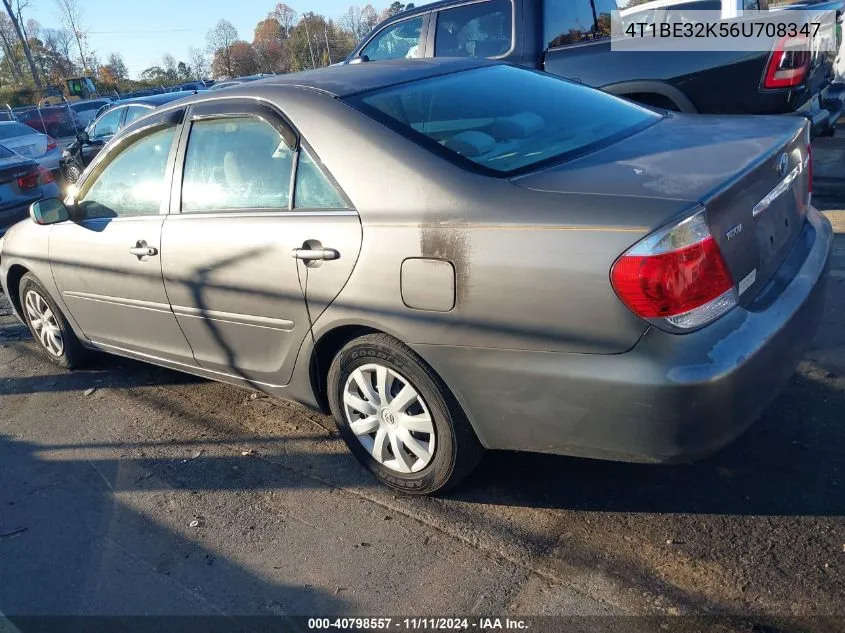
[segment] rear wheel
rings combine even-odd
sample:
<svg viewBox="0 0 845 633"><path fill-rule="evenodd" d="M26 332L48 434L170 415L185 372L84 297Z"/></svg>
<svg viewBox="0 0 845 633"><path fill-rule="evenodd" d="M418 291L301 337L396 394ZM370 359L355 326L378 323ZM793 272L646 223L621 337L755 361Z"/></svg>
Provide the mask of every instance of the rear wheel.
<svg viewBox="0 0 845 633"><path fill-rule="evenodd" d="M84 360L87 354L62 313L34 275L27 273L21 279L19 291L20 301L26 323L41 349L50 361L59 366L70 369L79 366Z"/></svg>
<svg viewBox="0 0 845 633"><path fill-rule="evenodd" d="M352 452L382 483L411 494L431 494L451 488L472 471L482 456L483 450L466 417L444 383L417 354L397 340L385 334L372 334L353 340L340 350L332 362L328 378L330 406L340 432Z"/></svg>

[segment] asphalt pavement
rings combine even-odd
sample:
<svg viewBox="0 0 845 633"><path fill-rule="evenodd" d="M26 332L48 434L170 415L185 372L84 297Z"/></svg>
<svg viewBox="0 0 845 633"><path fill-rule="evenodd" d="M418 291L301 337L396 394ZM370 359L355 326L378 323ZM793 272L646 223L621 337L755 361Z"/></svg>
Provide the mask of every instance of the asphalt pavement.
<svg viewBox="0 0 845 633"><path fill-rule="evenodd" d="M466 483L444 498L408 498L378 486L348 453L329 418L282 401L129 360L101 356L87 370L68 373L47 363L0 297L0 611L10 616L70 614L127 615L430 615L471 614L662 615L740 613L753 618L845 614L845 162L836 158L845 142L835 138L818 146L816 204L827 210L838 231L826 314L816 340L788 387L747 434L721 453L690 466L648 466L519 453L490 453ZM600 619L584 618L583 630L603 630Z"/></svg>

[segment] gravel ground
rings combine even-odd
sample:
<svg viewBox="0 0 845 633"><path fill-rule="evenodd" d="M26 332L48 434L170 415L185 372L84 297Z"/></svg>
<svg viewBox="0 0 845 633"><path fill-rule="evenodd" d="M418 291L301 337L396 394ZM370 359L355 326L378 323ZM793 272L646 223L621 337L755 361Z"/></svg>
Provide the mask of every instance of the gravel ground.
<svg viewBox="0 0 845 633"><path fill-rule="evenodd" d="M786 390L748 433L725 451L694 465L661 467L511 453L490 454L467 483L443 499L406 498L375 485L349 455L328 418L287 403L128 360L100 356L88 370L68 374L47 364L0 297L0 575L16 581L0 583L0 611L10 614L365 614L566 614L571 615L740 613L752 616L845 615L845 326L845 188L835 167L823 167L814 201L828 211L838 230L826 316L814 344ZM845 145L835 138L815 153L819 163ZM596 619L586 619L579 626L599 630Z"/></svg>

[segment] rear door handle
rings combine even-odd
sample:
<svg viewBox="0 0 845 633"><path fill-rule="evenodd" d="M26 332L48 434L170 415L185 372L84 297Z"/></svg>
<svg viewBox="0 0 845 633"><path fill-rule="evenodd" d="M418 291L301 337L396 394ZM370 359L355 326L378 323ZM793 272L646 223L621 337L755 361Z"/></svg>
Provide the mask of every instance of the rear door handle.
<svg viewBox="0 0 845 633"><path fill-rule="evenodd" d="M298 248L293 250L293 256L298 259L305 260L335 260L339 258L339 251L330 248L312 249Z"/></svg>
<svg viewBox="0 0 845 633"><path fill-rule="evenodd" d="M141 258L155 256L158 254L158 249L147 245L146 241L141 240L136 243L136 246L129 249L129 253L141 259Z"/></svg>

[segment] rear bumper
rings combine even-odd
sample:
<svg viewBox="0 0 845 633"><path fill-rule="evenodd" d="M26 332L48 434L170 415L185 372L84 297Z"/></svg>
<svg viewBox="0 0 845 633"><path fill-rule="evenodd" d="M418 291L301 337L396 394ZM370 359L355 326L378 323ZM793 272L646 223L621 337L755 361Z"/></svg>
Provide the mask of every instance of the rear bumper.
<svg viewBox="0 0 845 633"><path fill-rule="evenodd" d="M778 272L786 281L760 293L764 299L745 308L738 307L714 323L692 334L672 335L651 327L632 350L618 355L567 354L420 345L414 347L439 372L464 407L483 444L489 448L546 452L631 461L661 462L688 461L718 450L741 434L764 410L790 378L815 334L824 306L826 275L833 237L829 221L813 209L802 239Z"/></svg>
<svg viewBox="0 0 845 633"><path fill-rule="evenodd" d="M807 118L811 124L811 133L813 137L833 134L838 121L845 111L845 83L833 83L824 88L819 94L808 101L792 114Z"/></svg>

